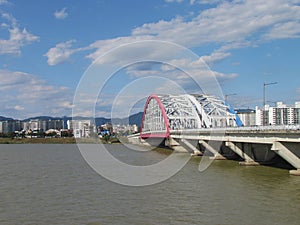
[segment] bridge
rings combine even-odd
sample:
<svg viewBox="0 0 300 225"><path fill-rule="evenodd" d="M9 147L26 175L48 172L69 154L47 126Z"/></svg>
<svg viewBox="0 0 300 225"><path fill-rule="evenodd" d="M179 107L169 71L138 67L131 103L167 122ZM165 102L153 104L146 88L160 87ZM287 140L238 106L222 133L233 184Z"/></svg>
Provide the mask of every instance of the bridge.
<svg viewBox="0 0 300 225"><path fill-rule="evenodd" d="M153 95L149 96L145 104L140 133L129 137L129 141L135 143L152 145L156 146L161 145L167 146L176 151L185 152L190 152L194 155L202 155L210 157L214 159L239 159L241 165L248 165L271 164L282 167L289 168L292 175L300 175L300 126L273 126L251 127L244 127L241 121L232 108L223 100L214 96L202 94L186 94L182 95Z"/></svg>

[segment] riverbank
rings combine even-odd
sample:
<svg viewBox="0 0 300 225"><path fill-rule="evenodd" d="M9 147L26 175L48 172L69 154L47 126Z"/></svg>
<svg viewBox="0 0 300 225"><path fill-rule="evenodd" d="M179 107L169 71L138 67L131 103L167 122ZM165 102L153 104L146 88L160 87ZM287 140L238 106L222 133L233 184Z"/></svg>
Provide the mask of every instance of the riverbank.
<svg viewBox="0 0 300 225"><path fill-rule="evenodd" d="M68 138L12 138L0 138L0 144L72 144L76 143L76 139L72 137Z"/></svg>
<svg viewBox="0 0 300 225"><path fill-rule="evenodd" d="M107 142L103 140L87 139L88 138L76 139L73 137L66 137L64 138L0 138L0 144L67 144L86 143L98 143L99 140L103 143L117 143L120 141L117 139L112 139Z"/></svg>

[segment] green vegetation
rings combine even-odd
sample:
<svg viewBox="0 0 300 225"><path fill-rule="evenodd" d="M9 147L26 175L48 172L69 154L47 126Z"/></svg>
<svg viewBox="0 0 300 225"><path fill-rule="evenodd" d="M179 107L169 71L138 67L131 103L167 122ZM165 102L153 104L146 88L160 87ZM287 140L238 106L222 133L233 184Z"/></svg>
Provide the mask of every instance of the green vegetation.
<svg viewBox="0 0 300 225"><path fill-rule="evenodd" d="M101 139L102 143L109 143L107 144L116 143L120 143L120 140L116 137L112 135L105 134Z"/></svg>
<svg viewBox="0 0 300 225"><path fill-rule="evenodd" d="M4 138L0 138L0 144L72 144L76 143L76 142L75 138L10 138L6 137Z"/></svg>
<svg viewBox="0 0 300 225"><path fill-rule="evenodd" d="M0 137L0 144L66 144L87 143L99 143L99 141L105 144L117 143L121 142L117 139L119 138L111 137L110 136L100 139L90 138L86 138L76 139L73 137L58 137L38 138L16 138L12 136L6 136L4 137Z"/></svg>

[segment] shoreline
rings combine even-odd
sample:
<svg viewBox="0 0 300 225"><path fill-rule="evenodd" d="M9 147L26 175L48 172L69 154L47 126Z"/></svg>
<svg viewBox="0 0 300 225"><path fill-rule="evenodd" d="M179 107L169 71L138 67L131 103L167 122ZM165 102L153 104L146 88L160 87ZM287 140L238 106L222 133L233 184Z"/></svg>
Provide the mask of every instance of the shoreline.
<svg viewBox="0 0 300 225"><path fill-rule="evenodd" d="M76 143L76 139L74 138L19 138L0 138L0 144L74 144Z"/></svg>
<svg viewBox="0 0 300 225"><path fill-rule="evenodd" d="M81 139L77 139L73 137L68 137L64 138L12 138L0 138L0 145L3 144L68 144L87 143L97 143L101 142L104 143L102 144L119 143L119 141L114 139L109 142L104 141L99 139L99 140L83 138Z"/></svg>

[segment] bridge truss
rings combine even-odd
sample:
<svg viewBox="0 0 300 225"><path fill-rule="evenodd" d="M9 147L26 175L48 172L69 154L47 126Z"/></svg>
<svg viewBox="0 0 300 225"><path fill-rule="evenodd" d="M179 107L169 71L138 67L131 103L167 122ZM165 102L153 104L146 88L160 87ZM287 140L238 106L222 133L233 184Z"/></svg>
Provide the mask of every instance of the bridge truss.
<svg viewBox="0 0 300 225"><path fill-rule="evenodd" d="M141 136L142 138L155 137L169 137L171 131L176 130L199 129L221 127L230 127L237 126L236 119L236 115L229 110L229 106L223 101L214 96L208 95L193 95L185 94L183 95L153 95L149 96L144 108L144 113L142 121L142 127Z"/></svg>

